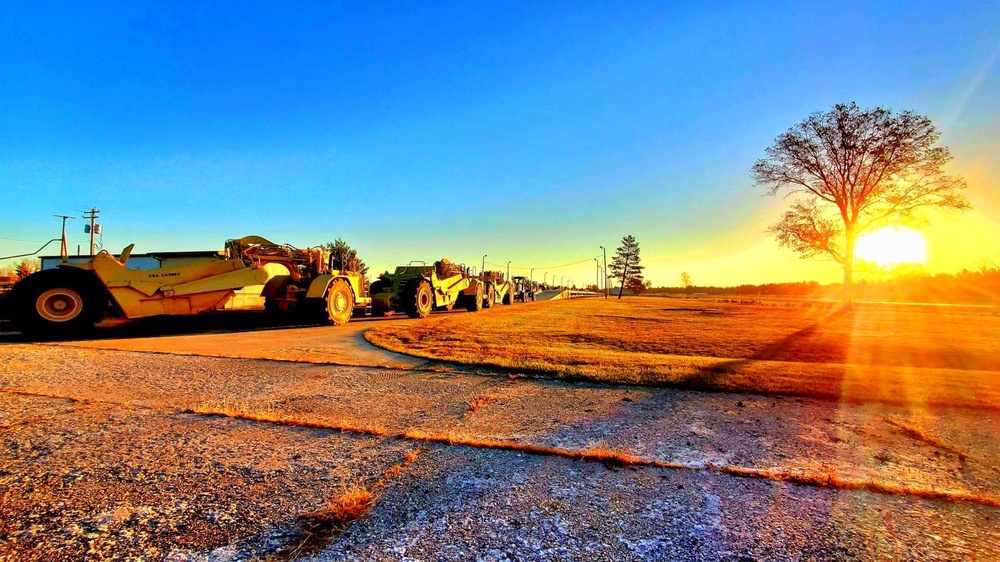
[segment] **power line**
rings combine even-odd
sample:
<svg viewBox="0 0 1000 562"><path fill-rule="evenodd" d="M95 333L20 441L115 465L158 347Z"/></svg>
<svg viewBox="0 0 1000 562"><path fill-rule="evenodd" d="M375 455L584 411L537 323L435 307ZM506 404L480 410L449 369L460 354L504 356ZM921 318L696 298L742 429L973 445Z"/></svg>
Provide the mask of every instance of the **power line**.
<svg viewBox="0 0 1000 562"><path fill-rule="evenodd" d="M32 243L44 243L44 241L38 240L32 240L18 239L12 238L0 237L0 240L19 242Z"/></svg>
<svg viewBox="0 0 1000 562"><path fill-rule="evenodd" d="M538 270L549 270L572 266L589 262L599 256L595 256L587 259L572 263L554 266L543 266L521 267L510 266L511 269L525 270L525 271L533 269ZM506 264L499 264L492 262L486 262L487 264L499 267L506 267Z"/></svg>

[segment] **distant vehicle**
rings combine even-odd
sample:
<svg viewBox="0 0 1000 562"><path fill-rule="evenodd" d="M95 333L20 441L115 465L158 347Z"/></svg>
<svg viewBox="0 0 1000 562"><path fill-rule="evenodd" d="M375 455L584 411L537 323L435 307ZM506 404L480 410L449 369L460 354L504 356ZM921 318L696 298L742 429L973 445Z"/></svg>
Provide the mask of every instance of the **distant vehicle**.
<svg viewBox="0 0 1000 562"><path fill-rule="evenodd" d="M514 276L512 279L514 300L516 301L523 302L534 301L535 299L536 284L527 278L522 276Z"/></svg>
<svg viewBox="0 0 1000 562"><path fill-rule="evenodd" d="M513 283L506 281L502 272L494 271L484 271L480 278L487 284L484 290L484 307L488 308L497 303L501 303L505 305L509 305L513 303L515 290Z"/></svg>
<svg viewBox="0 0 1000 562"><path fill-rule="evenodd" d="M371 306L373 315L386 315L402 312L413 318L424 318L433 310L450 310L456 306L463 306L472 312L481 310L483 306L485 283L476 277L470 275L468 268L463 265L454 263L445 258L429 265L422 261L412 261L409 265L397 267L393 273L385 272L370 285Z"/></svg>

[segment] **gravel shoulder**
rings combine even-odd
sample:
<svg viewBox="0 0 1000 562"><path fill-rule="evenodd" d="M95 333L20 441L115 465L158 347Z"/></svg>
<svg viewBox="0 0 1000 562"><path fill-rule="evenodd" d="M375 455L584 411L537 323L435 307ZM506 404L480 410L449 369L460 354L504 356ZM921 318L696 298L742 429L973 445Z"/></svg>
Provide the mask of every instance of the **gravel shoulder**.
<svg viewBox="0 0 1000 562"><path fill-rule="evenodd" d="M347 484L377 480L414 449L424 451L410 467L386 481L373 510L313 554L322 559L706 559L997 559L1000 534L1000 509L981 505L800 485L763 478L740 478L703 469L710 464L838 476L893 484L1000 496L998 425L989 412L914 410L878 405L862 406L802 399L540 381L486 372L344 366L93 349L79 346L0 343L0 559L95 559L143 554L154 559L248 559L277 555L302 536L297 516L318 509ZM685 465L681 470L647 468L611 470L599 463L462 446L433 445L396 436L405 431L579 450L597 447ZM192 410L228 405L280 417L380 429L374 436L196 414Z"/></svg>

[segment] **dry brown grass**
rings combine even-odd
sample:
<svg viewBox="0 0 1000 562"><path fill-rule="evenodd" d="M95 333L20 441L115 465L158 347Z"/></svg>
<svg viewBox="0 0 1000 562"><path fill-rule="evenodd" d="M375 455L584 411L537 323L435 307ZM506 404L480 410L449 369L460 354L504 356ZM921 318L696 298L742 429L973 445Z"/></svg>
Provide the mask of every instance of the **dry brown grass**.
<svg viewBox="0 0 1000 562"><path fill-rule="evenodd" d="M335 529L342 529L352 522L360 518L369 512L374 504L375 497L370 489L364 485L357 485L347 488L341 493L327 501L325 506L316 511L299 515L298 519L307 519L327 524Z"/></svg>
<svg viewBox="0 0 1000 562"><path fill-rule="evenodd" d="M488 393L476 393L469 396L466 400L467 412L473 413L478 412L483 408L496 401L499 397L494 394L486 392Z"/></svg>
<svg viewBox="0 0 1000 562"><path fill-rule="evenodd" d="M320 552L334 536L369 513L376 503L382 490L389 480L400 475L414 462L419 458L422 449L418 448L404 455L403 461L387 469L379 479L371 483L359 483L345 487L334 496L328 499L325 505L316 511L300 514L297 518L303 522L300 542L280 553L279 560L292 560Z"/></svg>
<svg viewBox="0 0 1000 562"><path fill-rule="evenodd" d="M860 304L846 313L833 304L767 303L754 305L659 298L561 301L504 307L479 314L433 316L421 322L384 324L366 332L368 341L390 350L428 358L468 364L483 364L537 375L605 382L668 386L697 389L809 396L840 401L1000 409L1000 320L988 308L933 306Z"/></svg>
<svg viewBox="0 0 1000 562"><path fill-rule="evenodd" d="M260 404L248 399L222 398L222 400L206 403L193 408L188 412L203 415L215 415L260 422L273 423L284 425L317 429L328 429L375 436L384 436L388 434L387 430L381 426L364 423L345 418L333 422L326 418L283 412L268 404Z"/></svg>

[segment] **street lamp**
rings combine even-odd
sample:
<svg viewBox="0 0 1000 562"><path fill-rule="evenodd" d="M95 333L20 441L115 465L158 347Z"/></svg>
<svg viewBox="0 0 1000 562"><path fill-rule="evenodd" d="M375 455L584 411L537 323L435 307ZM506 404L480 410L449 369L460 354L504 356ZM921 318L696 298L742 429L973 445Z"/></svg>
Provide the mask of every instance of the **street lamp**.
<svg viewBox="0 0 1000 562"><path fill-rule="evenodd" d="M531 268L530 270L529 281L533 283L533 272L534 268Z"/></svg>
<svg viewBox="0 0 1000 562"><path fill-rule="evenodd" d="M510 269L510 265L511 261L509 260L508 259L507 266L507 272L506 279L508 280L510 279L510 275L509 271Z"/></svg>
<svg viewBox="0 0 1000 562"><path fill-rule="evenodd" d="M481 274L485 275L485 260L487 256L488 255L484 254L482 260L482 265Z"/></svg>
<svg viewBox="0 0 1000 562"><path fill-rule="evenodd" d="M600 288L600 263L597 257L594 258L595 264L595 279L596 283L595 287L599 292Z"/></svg>
<svg viewBox="0 0 1000 562"><path fill-rule="evenodd" d="M547 283L547 272L545 272L543 278L543 285L546 285Z"/></svg>

